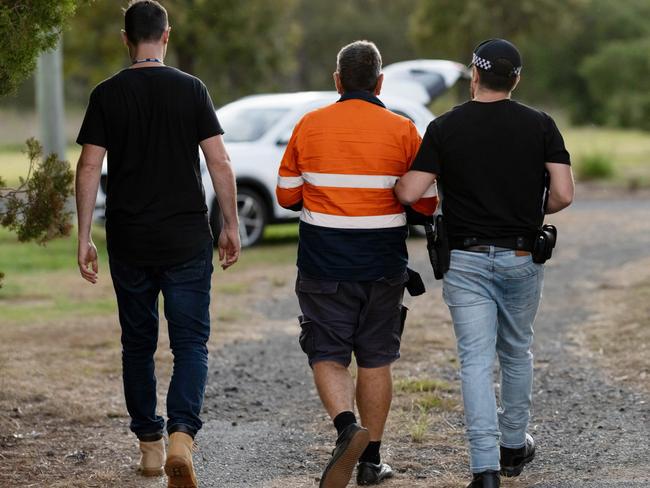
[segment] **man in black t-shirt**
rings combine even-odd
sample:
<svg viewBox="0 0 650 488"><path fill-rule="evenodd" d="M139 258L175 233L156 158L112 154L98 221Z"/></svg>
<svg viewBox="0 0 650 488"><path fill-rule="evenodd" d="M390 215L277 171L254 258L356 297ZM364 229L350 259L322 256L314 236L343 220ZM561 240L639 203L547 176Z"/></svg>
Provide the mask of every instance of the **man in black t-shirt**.
<svg viewBox="0 0 650 488"><path fill-rule="evenodd" d="M165 10L157 1L133 0L125 12L124 40L133 64L101 83L93 90L77 141L83 147L77 168L76 190L78 217L78 263L82 277L94 284L98 278L97 252L90 235L92 215L104 156L108 158L106 214L106 234L111 275L116 294L122 331L124 392L132 430L139 438L142 457L139 467L144 475L161 475L164 468L168 475L170 487L196 487L191 455L193 438L201 426L200 413L207 375L207 345L210 329L209 307L213 247L199 165L199 144L202 149L224 219L223 229L218 239L219 256L224 270L236 262L240 251L234 177L222 139L222 132L206 87L199 79L163 64L170 31ZM174 362L174 369L167 397L169 451L166 459L163 439L164 419L156 413L156 381L153 358L158 338L158 296L162 292Z"/></svg>
<svg viewBox="0 0 650 488"><path fill-rule="evenodd" d="M541 294L544 266L531 261L532 242L546 215L556 212L571 204L574 188L569 156L559 131L552 118L544 113L511 100L511 94L520 79L521 57L515 46L503 39L491 39L480 44L473 53L471 90L472 100L454 108L429 124L412 168L397 184L396 193L403 205L416 201L436 178L443 190L442 208L452 249L450 269L444 276L443 295L452 315L461 367L462 389L473 479L469 487L499 487L499 474L516 477L535 454L534 440L526 432L530 415L533 368L531 348L533 335L533 324ZM501 402L497 411L492 375L495 354L499 357L501 372Z"/></svg>

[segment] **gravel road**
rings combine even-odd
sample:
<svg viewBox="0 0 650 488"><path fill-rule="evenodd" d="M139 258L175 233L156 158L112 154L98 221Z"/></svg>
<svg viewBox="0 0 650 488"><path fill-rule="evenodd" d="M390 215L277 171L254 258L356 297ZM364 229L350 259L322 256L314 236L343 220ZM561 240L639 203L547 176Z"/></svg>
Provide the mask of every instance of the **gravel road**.
<svg viewBox="0 0 650 488"><path fill-rule="evenodd" d="M650 480L650 398L614 382L581 352L582 345L571 341L569 332L572 327L589 327L590 306L593 290L606 283L608 271L648 256L650 247L650 199L620 197L615 199L595 199L579 201L567 211L551 219L560 229L559 248L546 270L543 305L536 324L536 352L535 408L531 428L539 446L536 460L519 480L506 486L575 487L595 488L648 486ZM198 474L203 487L257 488L268 487L290 488L315 486L332 439L332 432L319 433L315 427L323 421L324 414L320 408L305 359L297 344L297 303L292 295L283 300L269 300L254 307L263 311L271 323L285 322L283 327L269 327L269 334L261 341L235 343L213 353L205 407L205 426L199 438L200 452L197 457ZM412 260L429 280L429 293L441 293L429 270L421 240L410 241Z"/></svg>

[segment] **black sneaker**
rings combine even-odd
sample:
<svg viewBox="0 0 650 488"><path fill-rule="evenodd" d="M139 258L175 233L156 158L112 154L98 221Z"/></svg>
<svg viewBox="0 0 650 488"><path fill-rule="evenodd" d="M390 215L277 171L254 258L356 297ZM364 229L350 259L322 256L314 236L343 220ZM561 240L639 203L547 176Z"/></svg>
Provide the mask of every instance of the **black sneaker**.
<svg viewBox="0 0 650 488"><path fill-rule="evenodd" d="M535 456L535 445L533 437L529 434L526 434L526 442L525 446L515 449L508 448L501 446L500 451L501 474L507 477L514 477L520 475L525 465L533 460Z"/></svg>
<svg viewBox="0 0 650 488"><path fill-rule="evenodd" d="M382 480L393 477L393 473L392 469L389 465L384 463L376 464L368 462L360 462L357 467L357 485L371 485L380 483Z"/></svg>
<svg viewBox="0 0 650 488"><path fill-rule="evenodd" d="M499 472L495 471L486 471L482 472L473 474L473 480L466 488L500 488L500 479Z"/></svg>
<svg viewBox="0 0 650 488"><path fill-rule="evenodd" d="M369 435L368 430L355 423L347 427L338 437L335 448L332 453L332 456L321 477L319 488L345 488L350 480L354 468L359 458L369 443Z"/></svg>

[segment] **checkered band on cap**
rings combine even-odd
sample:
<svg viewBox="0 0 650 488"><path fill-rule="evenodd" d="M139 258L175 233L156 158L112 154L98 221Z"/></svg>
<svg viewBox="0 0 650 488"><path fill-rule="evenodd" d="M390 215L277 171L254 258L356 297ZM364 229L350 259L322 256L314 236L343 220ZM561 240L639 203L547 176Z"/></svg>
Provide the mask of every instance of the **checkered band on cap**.
<svg viewBox="0 0 650 488"><path fill-rule="evenodd" d="M492 66L492 63L488 60L482 58L473 53L472 64L483 70L490 70Z"/></svg>
<svg viewBox="0 0 650 488"><path fill-rule="evenodd" d="M491 61L485 59L480 57L473 53L472 64L481 69L488 71L490 71L492 67ZM522 66L513 68L512 73L511 71L511 76L517 76L521 74Z"/></svg>

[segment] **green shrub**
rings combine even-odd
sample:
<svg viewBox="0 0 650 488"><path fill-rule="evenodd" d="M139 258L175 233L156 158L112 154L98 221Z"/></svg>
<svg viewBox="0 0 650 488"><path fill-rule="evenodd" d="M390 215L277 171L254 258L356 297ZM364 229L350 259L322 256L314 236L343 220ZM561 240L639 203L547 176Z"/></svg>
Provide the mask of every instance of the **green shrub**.
<svg viewBox="0 0 650 488"><path fill-rule="evenodd" d="M594 153L583 156L579 161L576 170L578 179L582 181L601 180L611 179L615 174L614 164L610 156L600 153Z"/></svg>
<svg viewBox="0 0 650 488"><path fill-rule="evenodd" d="M588 95L597 103L594 109L596 122L618 127L632 127L650 130L650 46L650 36L620 40L606 43L581 62L578 70L585 81Z"/></svg>

